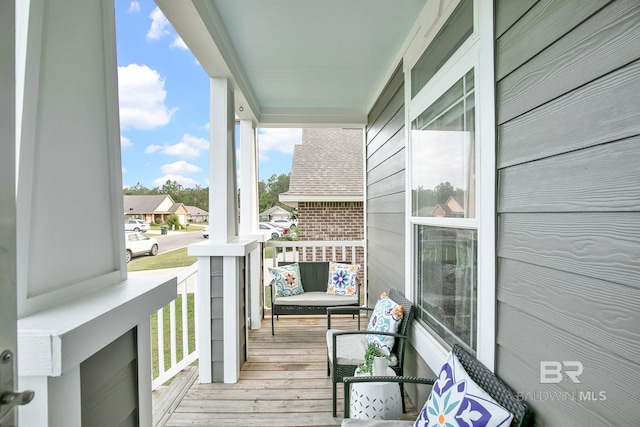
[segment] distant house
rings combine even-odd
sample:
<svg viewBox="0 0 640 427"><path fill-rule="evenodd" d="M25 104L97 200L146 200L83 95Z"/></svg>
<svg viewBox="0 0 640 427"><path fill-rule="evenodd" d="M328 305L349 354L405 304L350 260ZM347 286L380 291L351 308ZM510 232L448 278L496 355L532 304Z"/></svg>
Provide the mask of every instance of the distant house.
<svg viewBox="0 0 640 427"><path fill-rule="evenodd" d="M192 223L207 222L209 219L209 213L206 211L195 206L188 206L184 205L187 211L187 222Z"/></svg>
<svg viewBox="0 0 640 427"><path fill-rule="evenodd" d="M359 129L318 128L318 129L302 129L302 144L295 146L292 163L289 190L279 196L279 201L298 210L299 240L364 240L363 167L363 131ZM363 265L364 259L363 254L358 254L359 263Z"/></svg>
<svg viewBox="0 0 640 427"><path fill-rule="evenodd" d="M271 221L277 219L290 219L291 213L285 209L279 206L274 206L259 214L260 221Z"/></svg>
<svg viewBox="0 0 640 427"><path fill-rule="evenodd" d="M152 223L158 221L165 223L169 215L175 214L179 219L180 224L187 224L187 210L182 203L175 203L170 195L123 195L124 215L125 219L130 218L140 218Z"/></svg>
<svg viewBox="0 0 640 427"><path fill-rule="evenodd" d="M451 195L448 200L443 204L441 203L435 206L431 212L430 216L439 217L464 217L464 210L460 203Z"/></svg>

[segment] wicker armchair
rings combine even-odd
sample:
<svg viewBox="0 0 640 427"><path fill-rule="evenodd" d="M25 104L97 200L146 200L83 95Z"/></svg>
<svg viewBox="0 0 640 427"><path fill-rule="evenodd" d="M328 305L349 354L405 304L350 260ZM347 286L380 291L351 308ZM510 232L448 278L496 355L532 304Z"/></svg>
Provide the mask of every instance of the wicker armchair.
<svg viewBox="0 0 640 427"><path fill-rule="evenodd" d="M533 424L533 413L529 406L521 399L499 378L472 355L459 345L455 344L452 350L470 377L500 405L514 415L510 425L514 427L525 427ZM350 384L365 382L384 382L413 383L431 385L435 383L434 379L407 377L362 377L344 377L344 384L345 408L342 427L412 427L415 421L399 421L363 420L349 419Z"/></svg>
<svg viewBox="0 0 640 427"><path fill-rule="evenodd" d="M333 389L333 417L337 416L337 384L343 382L343 378L353 376L358 366L364 362L364 343L361 348L357 343L366 342L366 335L387 335L395 337L394 347L391 352L393 362L390 366L398 376L402 376L404 372L404 353L407 342L407 335L408 327L414 315L413 305L397 289L390 289L389 296L394 302L403 306L404 314L396 333L381 332L377 331L373 333L365 330L349 331L336 330L331 328L331 314L359 314L363 312L371 312L374 308L366 307L332 307L327 310L328 325L327 338L327 375L331 376ZM400 389L403 398L402 405L405 412L404 390L401 382Z"/></svg>

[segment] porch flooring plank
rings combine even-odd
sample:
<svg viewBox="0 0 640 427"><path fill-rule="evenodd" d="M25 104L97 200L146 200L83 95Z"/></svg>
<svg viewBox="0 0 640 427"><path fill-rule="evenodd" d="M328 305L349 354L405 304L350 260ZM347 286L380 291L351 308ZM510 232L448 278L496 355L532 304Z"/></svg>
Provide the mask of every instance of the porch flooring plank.
<svg viewBox="0 0 640 427"><path fill-rule="evenodd" d="M154 391L152 396L153 402L153 408L152 417L154 426L164 426L166 422L190 388L195 382L198 376L198 367L190 366L175 376L170 386L163 387L159 390Z"/></svg>
<svg viewBox="0 0 640 427"><path fill-rule="evenodd" d="M243 364L237 384L200 384L194 381L185 393L176 396L173 412L162 420L167 427L188 426L210 426L313 427L339 426L342 421L342 387L338 386L338 417L332 417L332 391L331 380L327 375L325 338L327 323L325 316L283 316L276 322L275 336L271 336L271 318L264 318L261 330L249 330L248 361ZM350 316L338 316L331 326L337 329L354 329L358 322ZM406 399L408 412L402 418L415 419L416 413L410 401ZM362 328L366 328L366 319L362 319Z"/></svg>

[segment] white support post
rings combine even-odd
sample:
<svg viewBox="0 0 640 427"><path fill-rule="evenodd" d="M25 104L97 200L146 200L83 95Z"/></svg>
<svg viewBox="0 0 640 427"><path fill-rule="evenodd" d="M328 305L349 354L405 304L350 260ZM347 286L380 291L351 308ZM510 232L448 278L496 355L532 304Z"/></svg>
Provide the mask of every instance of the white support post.
<svg viewBox="0 0 640 427"><path fill-rule="evenodd" d="M81 392L80 366L78 364L63 375L55 377L49 377L48 382L49 418L49 427L78 426L82 425Z"/></svg>
<svg viewBox="0 0 640 427"><path fill-rule="evenodd" d="M138 370L137 374L138 378L139 417L139 425L142 427L151 427L153 423L152 415L153 411L152 404L152 395L147 391L152 389L152 380L149 374L152 369L152 362L151 347L148 342L151 336L151 327L149 318L147 317L136 326L137 348L138 355L137 360Z"/></svg>
<svg viewBox="0 0 640 427"><path fill-rule="evenodd" d="M264 305L263 298L263 294L264 288L262 275L261 252L262 245L258 245L258 247L250 253L249 262L249 274L251 299L250 314L250 328L256 330L261 328L261 321L263 317L263 309Z"/></svg>
<svg viewBox="0 0 640 427"><path fill-rule="evenodd" d="M224 325L224 347L223 351L224 357L224 383L235 383L239 380L241 362L239 342L240 338L239 323L239 296L238 287L239 279L238 258L234 256L225 256L223 259L223 296L224 302L223 315L225 320Z"/></svg>
<svg viewBox="0 0 640 427"><path fill-rule="evenodd" d="M240 192L241 203L240 216L240 234L244 236L254 234L258 231L258 156L255 129L251 120L240 120Z"/></svg>
<svg viewBox="0 0 640 427"><path fill-rule="evenodd" d="M237 236L237 196L234 133L235 126L233 89L230 81L225 78L212 78L210 88L210 180L209 203L210 210L209 243L226 243Z"/></svg>
<svg viewBox="0 0 640 427"><path fill-rule="evenodd" d="M220 376L213 364L213 354L219 354L218 349L211 347L222 342L223 365L224 369L222 380L226 383L238 382L240 369L246 355L240 353L240 343L244 335L240 325L244 325L246 320L239 318L244 311L244 301L239 300L240 286L243 282L240 277L239 258L246 258L248 254L256 249L257 243L255 239L239 239L238 234L238 199L237 194L234 131L235 126L233 86L231 82L224 78L212 78L210 96L210 190L209 195L210 217L210 235L206 242L189 245L189 255L198 257L199 274L198 281L197 327L198 331L197 347L199 351L200 383L209 383L214 380L219 381ZM211 264L213 258L223 258L222 271L222 285L223 313L213 313ZM212 331L216 329L222 321L223 340L212 336ZM245 123L244 127L252 129L251 123ZM218 277L215 286L219 286Z"/></svg>
<svg viewBox="0 0 640 427"><path fill-rule="evenodd" d="M258 235L258 155L256 131L251 120L240 120L240 127L240 235L246 237L263 237ZM262 279L260 273L260 255L259 250L254 250L249 257L250 264L246 266L248 273L246 278L250 295L251 304L249 308L250 329L260 329L263 312Z"/></svg>
<svg viewBox="0 0 640 427"><path fill-rule="evenodd" d="M195 302L195 308L196 346L199 356L199 383L212 383L212 353L211 302L211 280L210 271L211 262L209 256L198 256L198 263L197 292L198 297Z"/></svg>

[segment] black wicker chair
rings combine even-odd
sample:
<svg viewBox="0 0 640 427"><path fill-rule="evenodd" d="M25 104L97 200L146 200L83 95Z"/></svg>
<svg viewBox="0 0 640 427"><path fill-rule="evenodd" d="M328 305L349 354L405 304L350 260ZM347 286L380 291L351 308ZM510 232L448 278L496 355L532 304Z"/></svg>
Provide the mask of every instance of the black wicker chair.
<svg viewBox="0 0 640 427"><path fill-rule="evenodd" d="M452 350L470 377L499 404L515 416L510 424L514 427L525 427L533 424L533 412L526 402L519 398L505 383L462 347L455 344ZM344 377L344 388L345 404L344 417L349 418L350 385L354 383L369 382L384 382L413 383L431 385L435 383L434 379L407 377L372 377L363 376L359 377ZM343 427L366 427L371 423L366 420L343 420ZM388 425L401 426L404 422L388 421ZM375 426L385 427L386 422L377 420ZM412 426L414 421L407 421L406 426Z"/></svg>
<svg viewBox="0 0 640 427"><path fill-rule="evenodd" d="M294 302L289 298L277 297L275 290L275 282L272 280L268 286L272 303L271 306L271 323L272 335L275 335L275 324L274 319L279 319L279 315L326 315L328 307L332 306L349 307L358 307L360 298L360 281L356 278L356 294L352 296L326 295L329 272L329 261L324 262L298 262L300 269L301 280L305 293L293 298L300 298L303 302L299 300ZM280 262L278 266L293 264L293 262ZM335 261L345 264L349 264L349 261Z"/></svg>
<svg viewBox="0 0 640 427"><path fill-rule="evenodd" d="M396 337L391 354L398 361L391 367L398 376L402 376L404 372L404 354L407 341L408 326L413 318L414 312L412 304L402 293L395 289L390 289L389 296L394 302L403 306L404 312L402 320L396 333L377 332L373 333L365 330L347 331L331 329L331 314L359 314L363 312L371 312L374 308L366 307L332 307L327 310L328 325L327 338L328 353L327 358L327 375L331 376L333 389L333 417L337 416L337 384L343 382L343 378L353 376L359 364L364 363L364 352L361 361L347 364L339 363L338 350L338 341L340 337L350 336L355 340L365 339L366 335L387 335ZM404 413L405 409L403 386L399 384L403 398L402 404Z"/></svg>

